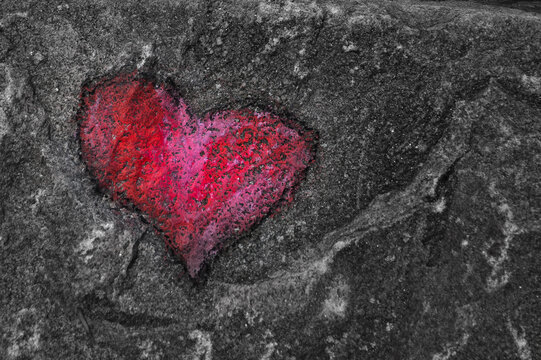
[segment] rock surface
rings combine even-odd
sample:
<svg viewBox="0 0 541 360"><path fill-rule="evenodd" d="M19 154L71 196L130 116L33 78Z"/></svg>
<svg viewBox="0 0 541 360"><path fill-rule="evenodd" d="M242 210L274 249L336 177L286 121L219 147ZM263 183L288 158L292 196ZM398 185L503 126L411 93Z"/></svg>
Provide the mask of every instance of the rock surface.
<svg viewBox="0 0 541 360"><path fill-rule="evenodd" d="M38 2L3 0L0 15L0 359L538 359L541 355L541 20L537 13L467 2L297 2L107 1ZM166 253L164 242L138 214L120 207L98 191L82 162L75 118L83 83L107 75L137 68L173 82L198 116L212 110L248 108L290 115L319 133L316 160L291 205L259 226L215 259L204 282L194 283L177 260Z"/></svg>

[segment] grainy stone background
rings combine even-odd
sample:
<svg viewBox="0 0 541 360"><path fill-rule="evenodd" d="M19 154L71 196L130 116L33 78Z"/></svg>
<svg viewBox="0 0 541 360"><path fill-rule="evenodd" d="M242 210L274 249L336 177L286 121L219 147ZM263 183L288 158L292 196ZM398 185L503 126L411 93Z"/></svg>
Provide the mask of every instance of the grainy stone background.
<svg viewBox="0 0 541 360"><path fill-rule="evenodd" d="M540 359L541 355L541 25L539 2L302 1L92 1L2 1L0 12L0 359ZM247 107L289 114L319 133L317 159L291 205L225 250L213 263L204 281L195 285L185 274L182 265L167 253L162 239L137 214L119 207L97 191L81 160L75 118L82 84L89 79L138 68L174 82L198 115L214 109Z"/></svg>

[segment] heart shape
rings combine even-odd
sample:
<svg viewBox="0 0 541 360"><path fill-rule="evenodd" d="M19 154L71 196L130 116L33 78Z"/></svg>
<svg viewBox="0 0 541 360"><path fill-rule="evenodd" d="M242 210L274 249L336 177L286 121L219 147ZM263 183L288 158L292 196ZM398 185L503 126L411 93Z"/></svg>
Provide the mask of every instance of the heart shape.
<svg viewBox="0 0 541 360"><path fill-rule="evenodd" d="M201 119L191 115L186 104L172 88L133 73L101 80L83 90L79 114L82 157L98 184L123 205L132 204L149 217L164 236L168 245L184 262L191 277L196 277L206 260L212 258L228 239L236 239L285 201L291 201L293 191L314 157L314 133L303 129L299 124L268 113L253 112L245 109L211 113Z"/></svg>

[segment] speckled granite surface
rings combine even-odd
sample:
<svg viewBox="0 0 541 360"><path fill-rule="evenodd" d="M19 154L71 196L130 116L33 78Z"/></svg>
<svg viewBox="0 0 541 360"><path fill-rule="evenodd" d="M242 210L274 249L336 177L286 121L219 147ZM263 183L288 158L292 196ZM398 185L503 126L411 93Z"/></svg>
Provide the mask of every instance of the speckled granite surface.
<svg viewBox="0 0 541 360"><path fill-rule="evenodd" d="M458 2L297 2L107 1L37 2L4 0L0 9L0 359L541 359L541 19L536 12ZM82 161L75 119L82 83L102 76L136 68L175 83L198 116L212 110L243 108L266 109L291 115L319 134L316 158L293 203L223 251L212 263L203 282L195 283L184 273L183 265L166 251L164 242L138 214L119 206L97 190Z"/></svg>

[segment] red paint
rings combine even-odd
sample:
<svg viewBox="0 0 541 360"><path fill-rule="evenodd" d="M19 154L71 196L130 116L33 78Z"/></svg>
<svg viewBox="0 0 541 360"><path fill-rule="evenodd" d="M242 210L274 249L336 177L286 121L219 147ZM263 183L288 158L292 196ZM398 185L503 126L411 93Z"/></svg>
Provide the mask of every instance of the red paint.
<svg viewBox="0 0 541 360"><path fill-rule="evenodd" d="M184 260L190 276L195 277L206 259L213 257L225 240L238 237L284 201L292 201L292 191L301 179L306 168L313 159L313 133L302 129L299 125L268 113L259 113L248 110L225 111L207 115L202 119L190 115L182 98L176 97L163 85L158 85L134 75L123 75L110 80L103 80L85 91L82 97L80 132L83 159L101 187L107 189L114 199L124 204L131 203L152 218L165 237L168 245Z"/></svg>

